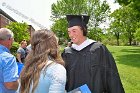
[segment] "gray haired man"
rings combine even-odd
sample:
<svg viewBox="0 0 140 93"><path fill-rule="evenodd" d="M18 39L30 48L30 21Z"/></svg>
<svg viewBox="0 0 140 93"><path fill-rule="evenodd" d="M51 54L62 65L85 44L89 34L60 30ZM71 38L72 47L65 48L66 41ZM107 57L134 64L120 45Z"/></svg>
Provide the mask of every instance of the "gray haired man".
<svg viewBox="0 0 140 93"><path fill-rule="evenodd" d="M12 46L12 44L14 40L14 36L12 31L6 28L1 28L0 31L0 93L16 93L16 91L18 87L18 77L19 79L18 72L18 67L16 62L16 58L10 53L10 49Z"/></svg>

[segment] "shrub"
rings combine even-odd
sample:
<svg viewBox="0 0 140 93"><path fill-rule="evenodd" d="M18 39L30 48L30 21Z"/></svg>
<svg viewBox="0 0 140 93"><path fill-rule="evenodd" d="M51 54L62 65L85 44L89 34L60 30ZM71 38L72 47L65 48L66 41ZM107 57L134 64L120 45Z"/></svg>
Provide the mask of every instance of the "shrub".
<svg viewBox="0 0 140 93"><path fill-rule="evenodd" d="M17 48L18 50L19 46L18 42L14 42L10 50L13 55L16 56Z"/></svg>

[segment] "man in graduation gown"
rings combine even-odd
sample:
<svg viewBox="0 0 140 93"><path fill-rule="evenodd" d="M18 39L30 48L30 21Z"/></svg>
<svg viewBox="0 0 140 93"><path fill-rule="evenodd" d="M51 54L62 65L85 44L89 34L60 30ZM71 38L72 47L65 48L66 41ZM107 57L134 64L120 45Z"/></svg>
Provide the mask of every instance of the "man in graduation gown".
<svg viewBox="0 0 140 93"><path fill-rule="evenodd" d="M88 86L92 93L125 93L120 79L119 75L114 59L112 55L106 47L102 44L88 38L87 37L87 25L89 18L89 16L83 15L67 15L68 27L68 34L70 38L72 43L73 43L72 46L68 47L65 48L62 54L62 56L66 64L67 76L67 80L66 89L68 92L81 86L85 84Z"/></svg>

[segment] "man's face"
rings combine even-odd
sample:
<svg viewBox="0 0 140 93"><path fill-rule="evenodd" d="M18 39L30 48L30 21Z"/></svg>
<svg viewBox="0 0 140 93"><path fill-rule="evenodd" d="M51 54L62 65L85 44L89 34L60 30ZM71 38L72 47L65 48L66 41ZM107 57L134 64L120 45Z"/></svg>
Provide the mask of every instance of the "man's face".
<svg viewBox="0 0 140 93"><path fill-rule="evenodd" d="M27 42L25 40L22 45L21 44L22 48L26 48L27 46Z"/></svg>
<svg viewBox="0 0 140 93"><path fill-rule="evenodd" d="M68 29L68 34L71 40L74 44L81 45L79 44L83 43L83 41L85 37L84 35L83 37L83 32L80 27L81 26L74 26L69 28Z"/></svg>
<svg viewBox="0 0 140 93"><path fill-rule="evenodd" d="M14 38L10 38L7 40L8 48L10 49L11 48L14 41Z"/></svg>

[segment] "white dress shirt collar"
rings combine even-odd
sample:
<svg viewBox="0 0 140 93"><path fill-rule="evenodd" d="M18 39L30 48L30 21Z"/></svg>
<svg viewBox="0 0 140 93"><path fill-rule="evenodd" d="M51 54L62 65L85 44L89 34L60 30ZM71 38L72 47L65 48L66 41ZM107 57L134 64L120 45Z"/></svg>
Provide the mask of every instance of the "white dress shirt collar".
<svg viewBox="0 0 140 93"><path fill-rule="evenodd" d="M72 43L72 48L73 48L78 51L82 50L84 48L94 42L97 42L91 39L87 38L83 43L79 45L73 44Z"/></svg>

